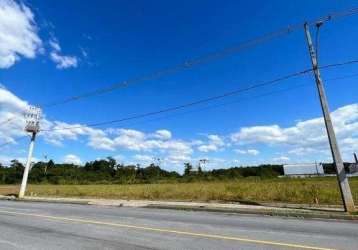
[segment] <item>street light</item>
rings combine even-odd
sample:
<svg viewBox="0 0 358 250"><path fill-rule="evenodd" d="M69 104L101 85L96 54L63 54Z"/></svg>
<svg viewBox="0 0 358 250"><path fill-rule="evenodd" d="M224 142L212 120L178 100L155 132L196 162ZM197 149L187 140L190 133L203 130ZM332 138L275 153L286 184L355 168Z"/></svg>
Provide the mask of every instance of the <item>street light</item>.
<svg viewBox="0 0 358 250"><path fill-rule="evenodd" d="M34 144L36 136L40 129L40 125L41 109L37 107L33 106L29 106L26 114L25 115L26 122L25 129L26 132L31 133L31 140L30 142L28 156L25 168L19 194L19 198L23 198L25 194L28 176L30 169Z"/></svg>

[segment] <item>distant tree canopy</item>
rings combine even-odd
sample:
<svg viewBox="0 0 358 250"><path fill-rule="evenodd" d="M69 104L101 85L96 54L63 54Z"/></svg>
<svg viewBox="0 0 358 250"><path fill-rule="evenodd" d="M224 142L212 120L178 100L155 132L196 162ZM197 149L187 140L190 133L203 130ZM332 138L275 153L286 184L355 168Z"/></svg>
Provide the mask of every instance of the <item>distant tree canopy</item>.
<svg viewBox="0 0 358 250"><path fill-rule="evenodd" d="M325 174L335 174L336 172L335 167L333 163L324 163L322 164L323 168ZM351 163L346 162L342 163L344 164L345 172L348 173L349 171L349 166Z"/></svg>
<svg viewBox="0 0 358 250"><path fill-rule="evenodd" d="M128 165L118 164L115 159L108 157L109 158L88 162L83 166L79 166L72 164L58 164L51 160L47 162L38 162L33 164L29 176L29 183L37 184L41 183L60 184L99 184L103 183L124 184L147 183L170 182L187 182L202 181L229 180L255 176L261 178L272 178L283 174L283 169L282 165L265 165L245 167L234 167L226 169L217 169L205 171L199 166L195 172L193 166L189 163L184 163L184 172L182 175L177 172L164 170L154 164L144 167L137 165ZM0 184L16 184L21 182L23 172L24 168L23 164L14 159L9 166L4 166L0 164Z"/></svg>

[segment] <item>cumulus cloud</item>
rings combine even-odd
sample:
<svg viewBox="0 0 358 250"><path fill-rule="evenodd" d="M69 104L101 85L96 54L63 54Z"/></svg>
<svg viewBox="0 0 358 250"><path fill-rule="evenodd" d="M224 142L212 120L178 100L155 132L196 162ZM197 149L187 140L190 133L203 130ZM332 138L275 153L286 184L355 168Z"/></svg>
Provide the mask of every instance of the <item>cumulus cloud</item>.
<svg viewBox="0 0 358 250"><path fill-rule="evenodd" d="M34 15L30 8L20 1L8 0L0 0L0 68L8 68L12 66L23 57L28 58L35 58L38 53L42 53L44 50L43 43L38 34L38 27L35 21ZM75 56L67 55L63 55L60 44L56 38L52 38L49 42L51 50L49 53L50 58L56 65L57 69L64 69L78 66L78 58ZM85 53L83 49L81 53Z"/></svg>
<svg viewBox="0 0 358 250"><path fill-rule="evenodd" d="M162 140L167 140L171 139L172 135L170 131L162 129L163 130L157 130L154 135L154 137Z"/></svg>
<svg viewBox="0 0 358 250"><path fill-rule="evenodd" d="M64 141L71 140L76 141L81 137L87 137L87 145L95 149L114 151L118 149L123 149L135 152L151 152L155 151L163 156L163 160L169 163L179 164L185 161L189 161L193 150L190 142L172 139L171 131L165 130L159 130L152 133L145 133L141 131L130 129L108 129L104 130L91 128L80 124L69 124L57 121L51 122L52 121L43 120L43 128L48 131L43 131L42 135L47 142L60 147ZM137 154L137 161L139 156L144 154Z"/></svg>
<svg viewBox="0 0 358 250"><path fill-rule="evenodd" d="M210 158L209 153L220 151L228 148L228 138L241 147L235 150L236 153L255 156L262 153L253 147L254 144L263 144L271 147L270 151L277 155L282 155L287 158L266 159L266 161L272 160L284 162L294 159L294 157L311 155L323 157L329 159L329 150L323 122L321 118L316 118L298 122L294 126L285 128L277 125L246 127L228 136L208 135L202 140L181 140L172 135L171 131L163 129L147 132L131 129L118 128L102 129L89 127L84 124L72 124L59 121L48 120L45 115L41 122L42 131L38 135L47 143L57 146L61 146L70 141L77 141L93 149L114 152L120 150L126 157L130 154L145 156L154 156L162 159L163 166L176 166L187 162L191 162L197 157L196 153L207 153L206 158ZM27 107L27 102L21 99L4 88L0 88L0 143L10 143L9 148L16 143L15 139L25 134L23 129L25 124L23 114ZM350 157L353 151L358 151L358 104L352 104L340 108L334 111L332 115L342 153ZM6 124L7 119L17 118ZM278 150L274 150L277 145Z"/></svg>
<svg viewBox="0 0 358 250"><path fill-rule="evenodd" d="M80 124L69 124L57 121L52 122L48 121L44 121L46 125L45 131L41 132L46 142L56 145L61 146L65 140L70 140L77 141L81 136L85 136L88 140L87 145L95 149L107 150L114 151L118 149L123 149L136 152L148 152L157 151L162 154L166 155L165 158L168 162L177 163L180 161L186 161L190 159L190 156L193 152L191 143L180 140L171 139L171 132L166 130L161 130L154 133L145 133L141 131L130 129L116 129L104 130L91 128Z"/></svg>
<svg viewBox="0 0 358 250"><path fill-rule="evenodd" d="M231 134L231 140L239 145L262 144L273 146L285 146L291 154L302 155L318 152L322 153L329 152L329 146L324 124L323 118L315 118L304 121L297 122L295 126L284 128L277 125L257 126L241 128L239 132ZM352 104L340 108L331 113L332 118L340 147L343 152L351 153L358 150L357 137L358 139L358 104Z"/></svg>
<svg viewBox="0 0 358 250"><path fill-rule="evenodd" d="M81 165L82 162L81 161L79 157L73 154L69 154L67 155L63 158L63 162L66 163L70 164Z"/></svg>
<svg viewBox="0 0 358 250"><path fill-rule="evenodd" d="M205 153L209 152L213 152L218 151L223 147L225 146L225 142L224 141L220 136L216 135L212 134L214 135L209 135L207 136L208 140L207 144L205 144L198 146L198 150L201 152L205 152Z"/></svg>
<svg viewBox="0 0 358 250"><path fill-rule="evenodd" d="M64 55L61 54L61 48L59 43L57 39L53 39L49 41L49 43L52 49L50 56L51 60L55 63L57 68L60 69L65 69L73 67L76 68L78 65L78 60L76 56L72 56Z"/></svg>
<svg viewBox="0 0 358 250"><path fill-rule="evenodd" d="M243 150L241 149L236 149L233 151L239 154L244 154L244 155L246 154L255 156L259 154L260 152L258 150L254 149Z"/></svg>
<svg viewBox="0 0 358 250"><path fill-rule="evenodd" d="M280 163L285 163L291 160L290 159L290 158L286 156L278 156L280 157L276 157L272 159L274 163L275 162Z"/></svg>
<svg viewBox="0 0 358 250"><path fill-rule="evenodd" d="M25 123L25 119L23 115L27 107L27 103L16 96L9 91L3 88L0 88L0 125L1 123L0 130L0 143L10 143L15 144L15 138L16 138L25 134L24 129Z"/></svg>
<svg viewBox="0 0 358 250"><path fill-rule="evenodd" d="M0 68L8 68L15 64L21 57L30 58L34 58L42 46L42 42L37 33L37 28L32 11L25 5L11 0L0 0Z"/></svg>

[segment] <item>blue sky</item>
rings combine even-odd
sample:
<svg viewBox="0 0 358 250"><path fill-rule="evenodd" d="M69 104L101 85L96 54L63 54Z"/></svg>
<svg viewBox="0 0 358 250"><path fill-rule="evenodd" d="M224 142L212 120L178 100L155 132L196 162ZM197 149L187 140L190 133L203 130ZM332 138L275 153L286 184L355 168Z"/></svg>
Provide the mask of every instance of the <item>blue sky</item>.
<svg viewBox="0 0 358 250"><path fill-rule="evenodd" d="M200 65L179 73L140 83L102 95L43 110L44 115L43 128L67 127L76 124L84 125L82 130L40 133L35 150L35 158L42 161L44 154L58 162L71 161L82 162L108 156L116 156L119 161L145 164L160 156L164 168L182 170L182 162L189 161L195 163L202 158L209 158L208 168L263 163L329 161L330 157L322 123L319 103L312 75L307 75L211 103L171 113L105 126L91 130L85 124L110 120L162 109L246 87L254 83L309 68L310 64L303 28L287 35L206 64ZM1 121L12 115L19 117L13 124L0 125L0 142L13 142L1 150L0 157L4 163L11 158L24 159L28 141L16 142L12 140L22 135L21 109L27 104L47 103L100 88L161 69L232 46L288 25L318 18L333 12L356 7L356 1L219 1L90 1L60 1L56 2L0 0L0 54L5 58L0 64L0 82L4 87L1 94L7 97L0 107ZM338 136L345 160L352 161L352 152L358 149L358 129L357 76L336 81L326 81L326 88L331 110L335 112L334 118ZM320 35L319 55L320 65L358 59L358 14L323 24ZM322 71L323 78L328 79L358 73L357 64ZM271 92L276 94L261 96Z"/></svg>

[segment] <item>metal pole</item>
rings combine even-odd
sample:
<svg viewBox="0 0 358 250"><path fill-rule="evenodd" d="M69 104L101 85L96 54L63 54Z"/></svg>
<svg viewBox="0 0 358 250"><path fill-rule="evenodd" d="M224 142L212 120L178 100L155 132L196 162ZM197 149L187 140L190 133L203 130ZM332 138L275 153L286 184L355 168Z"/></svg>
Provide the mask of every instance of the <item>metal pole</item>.
<svg viewBox="0 0 358 250"><path fill-rule="evenodd" d="M345 172L343 163L337 142L332 122L330 115L328 104L320 74L318 67L317 59L315 50L313 46L308 24L306 22L304 25L305 33L308 45L309 53L311 58L312 68L314 73L319 96L325 124L330 146L331 151L336 171L339 186L340 190L345 211L351 212L355 211L355 207L348 180Z"/></svg>
<svg viewBox="0 0 358 250"><path fill-rule="evenodd" d="M36 132L33 132L32 135L30 143L29 148L28 156L23 176L21 185L19 194L19 198L23 198L25 194L27 184L28 176L30 169L31 164L32 156L34 145L36 134Z"/></svg>

